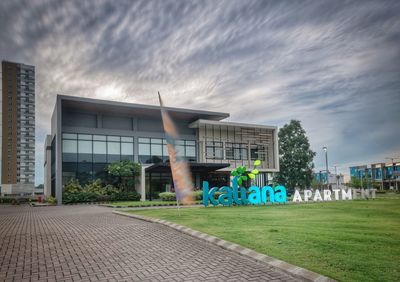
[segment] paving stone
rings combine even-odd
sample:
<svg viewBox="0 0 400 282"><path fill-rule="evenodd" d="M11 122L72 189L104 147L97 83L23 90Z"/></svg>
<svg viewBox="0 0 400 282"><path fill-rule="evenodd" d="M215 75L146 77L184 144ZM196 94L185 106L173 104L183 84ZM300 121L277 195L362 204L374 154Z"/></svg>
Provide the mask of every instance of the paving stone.
<svg viewBox="0 0 400 282"><path fill-rule="evenodd" d="M36 207L24 206L0 206L0 281L7 281L295 281L295 279L277 269L263 265L214 245L159 224L120 216L113 214L109 208L86 205L79 206Z"/></svg>

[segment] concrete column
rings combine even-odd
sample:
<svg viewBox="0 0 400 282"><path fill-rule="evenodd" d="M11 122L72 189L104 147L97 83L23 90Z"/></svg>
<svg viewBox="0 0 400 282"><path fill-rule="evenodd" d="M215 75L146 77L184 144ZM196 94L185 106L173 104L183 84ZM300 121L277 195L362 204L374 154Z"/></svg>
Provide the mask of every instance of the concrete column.
<svg viewBox="0 0 400 282"><path fill-rule="evenodd" d="M140 183L139 189L140 191L141 197L141 201L145 201L146 200L145 187L145 168L147 167L142 166L141 170Z"/></svg>

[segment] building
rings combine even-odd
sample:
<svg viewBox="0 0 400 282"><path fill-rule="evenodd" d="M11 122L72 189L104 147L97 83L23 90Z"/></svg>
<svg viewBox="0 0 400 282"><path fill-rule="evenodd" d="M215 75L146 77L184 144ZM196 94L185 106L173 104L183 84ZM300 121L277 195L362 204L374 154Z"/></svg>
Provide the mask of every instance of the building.
<svg viewBox="0 0 400 282"><path fill-rule="evenodd" d="M34 66L4 61L2 63L2 122L1 175L2 195L30 194L34 192L35 160L35 70Z"/></svg>
<svg viewBox="0 0 400 282"><path fill-rule="evenodd" d="M382 189L392 189L399 190L400 184L400 163L392 162L394 163L379 163L367 164L350 167L350 178L356 178L362 181L372 180L370 181L374 182L379 183Z"/></svg>
<svg viewBox="0 0 400 282"><path fill-rule="evenodd" d="M337 174L329 173L329 178L327 172L325 171L314 172L314 180L319 183L320 183L321 187L322 187L328 183L331 188L337 188L336 186L340 187L345 184L344 179L344 175L340 174Z"/></svg>
<svg viewBox="0 0 400 282"><path fill-rule="evenodd" d="M116 161L126 159L141 163L142 171L140 183L136 188L143 200L157 199L159 192L172 191L173 185L166 146L166 141L162 123L160 107L156 106L124 103L58 95L51 123L51 134L46 139L44 193L54 195L61 204L63 185L71 179L76 178L83 184L95 179L104 177L106 164ZM257 158L262 161L256 181L260 185L266 185L270 174L279 170L278 153L277 128L273 126L255 125L222 121L230 115L226 113L174 108L167 108L179 131L181 140L177 141L177 151L181 156L186 158L190 165L194 185L200 188L204 179L214 186L222 186L230 183L230 171L235 167L244 165L250 167Z"/></svg>

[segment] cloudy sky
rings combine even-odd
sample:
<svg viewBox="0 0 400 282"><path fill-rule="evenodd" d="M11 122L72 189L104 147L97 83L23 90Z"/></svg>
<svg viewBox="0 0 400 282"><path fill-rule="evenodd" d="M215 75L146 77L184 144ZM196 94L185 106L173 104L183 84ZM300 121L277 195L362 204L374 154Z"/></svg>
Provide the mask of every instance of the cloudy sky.
<svg viewBox="0 0 400 282"><path fill-rule="evenodd" d="M37 170L36 183L43 183L43 141L50 128L50 118L57 93L71 95L139 103L157 104L156 94L159 90L168 106L230 112L230 120L235 121L282 126L292 119L300 120L308 134L313 150L317 152L315 163L317 169L324 169L323 146L329 146L329 165L338 165L340 171L348 173L348 165L366 162L383 161L385 157L400 156L400 1L213 1L168 1L164 0L142 1L30 1L2 0L0 4L0 58L36 65Z"/></svg>

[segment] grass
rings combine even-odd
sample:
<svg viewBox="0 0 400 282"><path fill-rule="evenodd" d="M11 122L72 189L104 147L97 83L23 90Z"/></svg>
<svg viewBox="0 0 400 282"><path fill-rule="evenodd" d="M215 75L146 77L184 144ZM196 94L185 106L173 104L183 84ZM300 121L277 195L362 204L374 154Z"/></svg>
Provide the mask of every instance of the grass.
<svg viewBox="0 0 400 282"><path fill-rule="evenodd" d="M380 198L373 200L364 200L269 206L223 207L189 208L182 209L180 218L175 209L160 209L129 211L136 214L168 220L224 239L241 245L271 256L322 274L341 281L400 281L400 196Z"/></svg>

